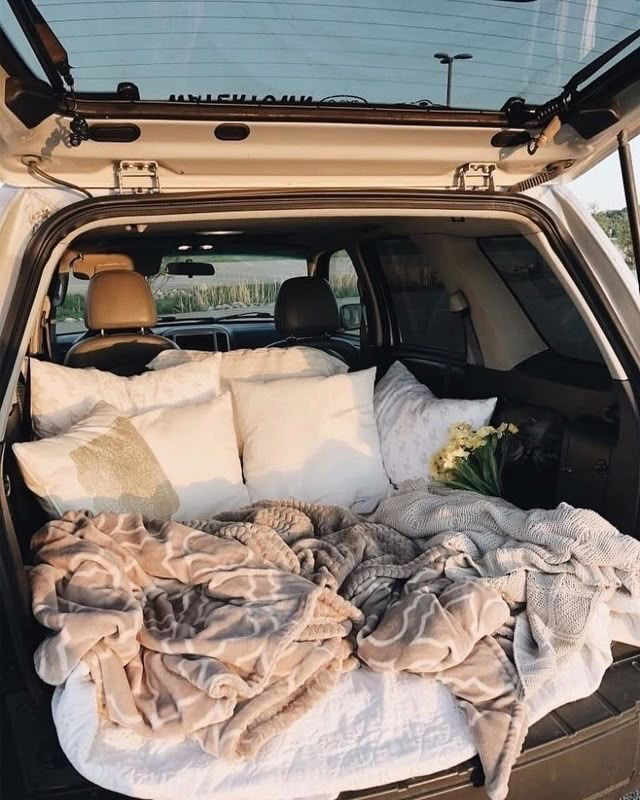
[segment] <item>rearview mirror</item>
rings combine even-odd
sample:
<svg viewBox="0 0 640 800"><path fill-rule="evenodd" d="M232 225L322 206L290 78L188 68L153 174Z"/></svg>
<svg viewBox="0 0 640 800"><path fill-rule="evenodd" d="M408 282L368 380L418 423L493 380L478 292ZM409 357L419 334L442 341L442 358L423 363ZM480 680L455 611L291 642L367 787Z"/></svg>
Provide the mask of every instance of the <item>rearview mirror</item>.
<svg viewBox="0 0 640 800"><path fill-rule="evenodd" d="M362 308L360 303L345 303L339 307L340 320L343 330L352 330L359 329L362 321Z"/></svg>
<svg viewBox="0 0 640 800"><path fill-rule="evenodd" d="M178 275L190 277L199 276L213 276L215 273L215 265L209 262L191 261L181 261L179 262L171 262L166 265L167 274L172 275Z"/></svg>

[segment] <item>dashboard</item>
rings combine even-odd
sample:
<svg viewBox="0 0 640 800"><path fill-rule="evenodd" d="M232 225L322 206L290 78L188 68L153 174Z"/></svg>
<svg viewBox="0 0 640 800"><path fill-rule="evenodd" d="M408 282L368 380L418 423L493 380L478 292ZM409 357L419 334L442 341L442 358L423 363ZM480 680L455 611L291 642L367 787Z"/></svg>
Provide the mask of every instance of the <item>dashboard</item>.
<svg viewBox="0 0 640 800"><path fill-rule="evenodd" d="M276 330L272 319L240 320L221 323L215 323L192 321L181 323L161 323L152 329L155 334L171 339L181 349L190 349L211 352L264 347L283 338ZM84 332L65 333L56 333L54 344L55 361L62 363L67 352L73 344L84 336Z"/></svg>

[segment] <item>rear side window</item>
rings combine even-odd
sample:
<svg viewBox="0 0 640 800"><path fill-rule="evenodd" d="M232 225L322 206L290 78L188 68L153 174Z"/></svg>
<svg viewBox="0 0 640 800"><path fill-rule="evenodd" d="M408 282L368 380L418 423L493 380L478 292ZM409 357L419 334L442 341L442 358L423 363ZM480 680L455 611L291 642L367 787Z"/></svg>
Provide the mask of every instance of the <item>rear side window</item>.
<svg viewBox="0 0 640 800"><path fill-rule="evenodd" d="M361 301L357 274L350 256L345 250L340 250L330 256L328 267L328 279L336 297L339 307L348 306L352 313L342 313L342 320L345 325L345 331L351 333L358 333L360 329L360 323L359 319L361 306Z"/></svg>
<svg viewBox="0 0 640 800"><path fill-rule="evenodd" d="M483 237L478 240L479 246L505 282L542 338L551 350L560 355L581 361L602 362L602 357L584 321L560 282L544 258L524 236L505 236L501 237Z"/></svg>
<svg viewBox="0 0 640 800"><path fill-rule="evenodd" d="M88 280L78 278L71 273L68 275L68 284L65 298L62 304L55 309L56 319L56 333L79 333L85 331L86 327L84 323L84 312L86 292L89 284Z"/></svg>
<svg viewBox="0 0 640 800"><path fill-rule="evenodd" d="M391 299L403 344L427 348L445 354L449 352L456 357L465 358L465 338L463 321L459 316L450 312L448 293L443 283L429 265L428 257L408 238L394 238L379 241L377 245L378 255Z"/></svg>

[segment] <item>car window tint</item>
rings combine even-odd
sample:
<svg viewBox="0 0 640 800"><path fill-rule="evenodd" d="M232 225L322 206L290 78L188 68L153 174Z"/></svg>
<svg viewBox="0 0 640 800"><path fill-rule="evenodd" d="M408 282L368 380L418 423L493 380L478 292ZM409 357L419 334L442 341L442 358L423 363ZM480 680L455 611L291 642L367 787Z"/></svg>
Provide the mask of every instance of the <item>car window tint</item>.
<svg viewBox="0 0 640 800"><path fill-rule="evenodd" d="M602 362L602 357L584 321L560 282L544 258L528 239L523 236L503 236L499 237L483 237L478 240L480 247L507 285L548 347L558 354L583 361Z"/></svg>
<svg viewBox="0 0 640 800"><path fill-rule="evenodd" d="M350 256L345 250L340 250L330 256L328 267L328 279L336 297L339 307L355 305L359 306L361 302L357 274ZM353 318L353 323L346 326L345 330L349 332L359 332L360 325L356 324L358 316L358 308L350 315L343 314L343 319Z"/></svg>
<svg viewBox="0 0 640 800"><path fill-rule="evenodd" d="M378 255L386 281L403 344L419 346L445 353L449 351L458 358L465 357L465 338L463 320L449 311L448 292L438 276L429 265L428 258L409 238L395 238L378 241Z"/></svg>

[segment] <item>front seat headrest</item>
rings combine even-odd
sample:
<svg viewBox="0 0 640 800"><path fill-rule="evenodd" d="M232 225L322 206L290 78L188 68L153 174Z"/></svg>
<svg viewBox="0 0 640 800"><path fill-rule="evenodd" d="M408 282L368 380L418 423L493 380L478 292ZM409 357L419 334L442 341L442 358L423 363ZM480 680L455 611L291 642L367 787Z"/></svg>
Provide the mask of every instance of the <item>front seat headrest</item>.
<svg viewBox="0 0 640 800"><path fill-rule="evenodd" d="M127 270L115 270L96 273L90 280L85 303L85 324L88 330L97 331L127 330L149 328L157 324L157 315L156 308L149 284L140 273Z"/></svg>
<svg viewBox="0 0 640 800"><path fill-rule="evenodd" d="M276 330L281 334L292 337L307 336L311 337L334 333L341 327L337 302L330 284L323 278L302 276L285 280L280 287L276 300L274 314Z"/></svg>

